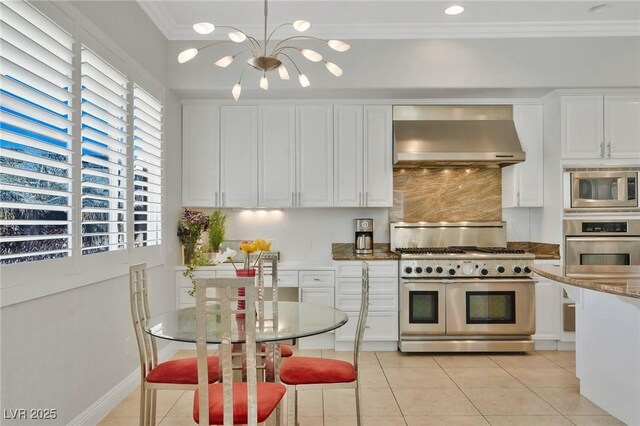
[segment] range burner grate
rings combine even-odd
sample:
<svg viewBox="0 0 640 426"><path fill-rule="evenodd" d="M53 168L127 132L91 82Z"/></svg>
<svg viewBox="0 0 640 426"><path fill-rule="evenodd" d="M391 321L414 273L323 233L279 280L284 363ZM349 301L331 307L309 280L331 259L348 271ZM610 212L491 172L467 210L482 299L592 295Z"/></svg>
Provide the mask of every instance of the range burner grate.
<svg viewBox="0 0 640 426"><path fill-rule="evenodd" d="M484 252L494 254L521 254L525 253L525 251L521 249L517 249L502 247L477 247L476 249L481 252Z"/></svg>
<svg viewBox="0 0 640 426"><path fill-rule="evenodd" d="M403 254L464 254L465 252L463 249L454 247L403 247L399 248L395 248L397 252Z"/></svg>

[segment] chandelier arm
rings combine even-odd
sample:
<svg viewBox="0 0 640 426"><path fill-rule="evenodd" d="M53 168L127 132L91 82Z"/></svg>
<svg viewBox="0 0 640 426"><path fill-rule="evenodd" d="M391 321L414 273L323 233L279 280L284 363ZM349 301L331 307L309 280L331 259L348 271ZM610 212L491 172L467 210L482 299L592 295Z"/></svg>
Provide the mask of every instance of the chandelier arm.
<svg viewBox="0 0 640 426"><path fill-rule="evenodd" d="M279 42L274 48L272 55L277 53L278 51L278 47L283 43L290 40L297 39L311 39L324 42L328 42L329 40L311 36L293 36L284 39ZM283 46L280 50L284 48L291 47L293 46Z"/></svg>
<svg viewBox="0 0 640 426"><path fill-rule="evenodd" d="M248 51L253 54L255 54L255 52L246 45L233 42L234 41L226 40L222 40L224 41L219 41L211 43L200 48L197 49L200 51L206 49L215 45L224 44L230 44L239 45Z"/></svg>
<svg viewBox="0 0 640 426"><path fill-rule="evenodd" d="M301 72L300 70L293 59L288 55L286 53L280 52L278 54L282 55L288 58L289 60L295 68L298 73L301 74Z"/></svg>
<svg viewBox="0 0 640 426"><path fill-rule="evenodd" d="M260 43L253 37L247 34L243 31L236 27L224 25L218 25L220 26L216 26L216 28L225 28L234 30L243 33L251 42L256 50L253 54L257 55L257 52L262 49L261 48Z"/></svg>
<svg viewBox="0 0 640 426"><path fill-rule="evenodd" d="M272 30L268 37L266 39L265 45L269 42L276 31L284 26L293 25L293 23L283 23ZM289 37L292 38L294 37ZM286 38L285 40L287 40Z"/></svg>

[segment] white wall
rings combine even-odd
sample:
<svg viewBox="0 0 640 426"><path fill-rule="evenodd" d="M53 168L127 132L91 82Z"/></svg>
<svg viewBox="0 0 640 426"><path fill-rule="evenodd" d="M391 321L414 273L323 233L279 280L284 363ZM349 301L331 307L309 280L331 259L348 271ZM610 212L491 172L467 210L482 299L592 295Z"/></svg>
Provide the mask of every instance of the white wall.
<svg viewBox="0 0 640 426"><path fill-rule="evenodd" d="M134 371L139 362L131 321L129 306L128 275L6 307L1 309L1 405L3 409L30 408L51 408L59 410L56 421L38 421L37 424L67 424ZM166 84L166 57L167 42L135 2L76 2L76 6L105 33L106 37L99 37L103 43L108 44L106 38L117 41L119 45L110 47L115 53L123 52L133 58L162 84ZM175 267L178 259L175 226L180 209L181 143L180 129L181 117L179 101L168 91L165 100L165 157L166 183L164 244L167 250L165 264L149 271L151 312L167 311L175 306ZM89 22L64 4L60 5L82 23ZM31 420L14 424L34 424ZM4 418L1 424L13 424Z"/></svg>

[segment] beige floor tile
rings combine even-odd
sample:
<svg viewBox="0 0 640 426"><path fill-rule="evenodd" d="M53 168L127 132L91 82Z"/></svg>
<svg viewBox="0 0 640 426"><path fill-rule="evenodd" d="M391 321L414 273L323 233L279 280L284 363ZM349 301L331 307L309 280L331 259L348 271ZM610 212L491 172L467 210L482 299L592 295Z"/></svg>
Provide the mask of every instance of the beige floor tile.
<svg viewBox="0 0 640 426"><path fill-rule="evenodd" d="M389 388L389 384L385 375L381 368L360 368L358 373L360 382L360 386L363 388Z"/></svg>
<svg viewBox="0 0 640 426"><path fill-rule="evenodd" d="M106 417L99 422L98 421L98 426L139 426L139 417Z"/></svg>
<svg viewBox="0 0 640 426"><path fill-rule="evenodd" d="M406 416L405 420L408 426L482 426L486 426L489 424L483 416L476 416Z"/></svg>
<svg viewBox="0 0 640 426"><path fill-rule="evenodd" d="M325 416L324 421L324 426L357 426L357 420L355 415L353 416Z"/></svg>
<svg viewBox="0 0 640 426"><path fill-rule="evenodd" d="M478 415L480 414L474 407L466 396L458 388L435 388L433 389L422 389L418 392L414 389L394 389L393 392L404 416L454 415Z"/></svg>
<svg viewBox="0 0 640 426"><path fill-rule="evenodd" d="M489 355L490 359L503 367L555 367L556 363L537 353L528 353L523 355L509 354L499 354Z"/></svg>
<svg viewBox="0 0 640 426"><path fill-rule="evenodd" d="M432 356L420 354L404 354L400 352L376 352L377 357L383 369L390 367L407 367L438 368L439 366L435 361Z"/></svg>
<svg viewBox="0 0 640 426"><path fill-rule="evenodd" d="M390 389L361 389L362 399L362 409L365 416L390 416L395 417L402 416L394 395Z"/></svg>
<svg viewBox="0 0 640 426"><path fill-rule="evenodd" d="M166 416L159 424L159 426L194 426L195 424L193 417L170 417Z"/></svg>
<svg viewBox="0 0 640 426"><path fill-rule="evenodd" d="M576 374L576 367L575 365L573 366L568 366L562 367L567 371L575 376Z"/></svg>
<svg viewBox="0 0 640 426"><path fill-rule="evenodd" d="M456 385L442 369L438 368L395 368L389 367L384 370L389 383L392 388L432 388L455 387Z"/></svg>
<svg viewBox="0 0 640 426"><path fill-rule="evenodd" d="M403 426L406 424L402 416L396 417L385 416L367 417L366 415L363 419L364 426ZM324 420L324 426L357 426L357 420L356 416L327 416Z"/></svg>
<svg viewBox="0 0 640 426"><path fill-rule="evenodd" d="M549 405L530 390L525 388L521 389L517 388L465 388L464 393L471 401L478 410L485 416L490 415L558 415L558 412Z"/></svg>
<svg viewBox="0 0 640 426"><path fill-rule="evenodd" d="M560 366L565 367L575 366L575 351L538 351L539 354L550 360Z"/></svg>
<svg viewBox="0 0 640 426"><path fill-rule="evenodd" d="M128 396L113 410L109 413L108 417L135 417L139 416L140 400L140 391L138 389ZM156 415L157 419L162 419L178 400L185 391L173 390L157 391L157 406Z"/></svg>
<svg viewBox="0 0 640 426"><path fill-rule="evenodd" d="M531 388L534 392L563 415L608 415L608 413L597 406L586 398L580 395L578 388Z"/></svg>
<svg viewBox="0 0 640 426"><path fill-rule="evenodd" d="M324 426L323 417L304 417L300 416L299 418L298 416L298 422L299 426Z"/></svg>
<svg viewBox="0 0 640 426"><path fill-rule="evenodd" d="M322 350L322 357L341 360L353 363L353 351L342 351L326 350ZM379 368L380 365L376 356L374 352L361 352L360 358L360 362L359 366L363 368Z"/></svg>
<svg viewBox="0 0 640 426"><path fill-rule="evenodd" d="M498 426L572 426L572 423L563 416L553 416L487 416L486 418L491 425Z"/></svg>
<svg viewBox="0 0 640 426"><path fill-rule="evenodd" d="M305 390L303 391L298 391L298 408L299 416L310 417L323 417L323 399L322 390Z"/></svg>
<svg viewBox="0 0 640 426"><path fill-rule="evenodd" d="M355 399L355 390L351 389L336 389L334 390L323 390L323 406L325 419L328 417L356 416Z"/></svg>
<svg viewBox="0 0 640 426"><path fill-rule="evenodd" d="M500 367L492 368L450 368L446 367L445 371L458 386L462 388L524 388L523 384L517 380L506 371Z"/></svg>
<svg viewBox="0 0 640 426"><path fill-rule="evenodd" d="M528 367L507 367L504 369L512 375L526 386L532 388L542 388L579 387L579 380L572 374L563 368L556 366L554 367L538 367L534 368Z"/></svg>
<svg viewBox="0 0 640 426"><path fill-rule="evenodd" d="M180 418L189 417L193 415L194 391L185 391L183 394L176 402L167 413L165 417L176 418Z"/></svg>
<svg viewBox="0 0 640 426"><path fill-rule="evenodd" d="M573 424L580 426L623 426L624 423L612 416L566 416Z"/></svg>
<svg viewBox="0 0 640 426"><path fill-rule="evenodd" d="M487 356L479 354L473 354L469 355L465 354L452 354L450 355L437 355L433 356L434 360L443 368L450 367L482 368L491 367L498 367L498 365Z"/></svg>

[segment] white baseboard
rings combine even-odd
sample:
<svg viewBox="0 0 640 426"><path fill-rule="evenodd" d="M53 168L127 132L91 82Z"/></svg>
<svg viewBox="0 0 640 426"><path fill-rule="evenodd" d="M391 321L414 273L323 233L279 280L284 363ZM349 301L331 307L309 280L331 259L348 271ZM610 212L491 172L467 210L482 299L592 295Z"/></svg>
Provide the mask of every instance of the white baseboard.
<svg viewBox="0 0 640 426"><path fill-rule="evenodd" d="M398 341L390 341L382 342L374 341L372 342L363 342L361 350L365 352L372 351L398 351ZM336 341L335 346L335 351L354 351L354 343L347 341Z"/></svg>
<svg viewBox="0 0 640 426"><path fill-rule="evenodd" d="M560 341L558 344L558 350L561 351L575 351L575 342L566 342Z"/></svg>
<svg viewBox="0 0 640 426"><path fill-rule="evenodd" d="M77 426L95 425L106 416L121 402L140 385L140 369L139 367L123 380L92 404L76 417L69 422L68 425ZM158 356L159 362L163 362L171 358L180 349L177 343L171 342L158 352Z"/></svg>
<svg viewBox="0 0 640 426"><path fill-rule="evenodd" d="M558 349L558 340L535 340L535 350L557 351Z"/></svg>

